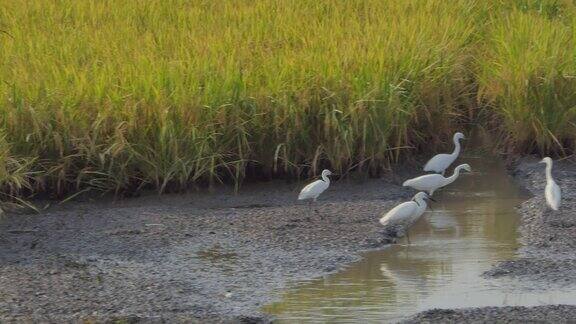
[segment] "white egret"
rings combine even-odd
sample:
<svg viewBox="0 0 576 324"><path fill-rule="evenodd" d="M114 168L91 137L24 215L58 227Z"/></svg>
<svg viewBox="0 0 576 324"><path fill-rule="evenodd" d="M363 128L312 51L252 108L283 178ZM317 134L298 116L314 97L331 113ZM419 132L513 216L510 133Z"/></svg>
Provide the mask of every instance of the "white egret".
<svg viewBox="0 0 576 324"><path fill-rule="evenodd" d="M426 199L432 199L424 192L418 192L411 201L402 203L387 212L379 221L383 226L396 228L400 226L400 230L405 231L409 242L408 228L416 222L425 211L427 207Z"/></svg>
<svg viewBox="0 0 576 324"><path fill-rule="evenodd" d="M312 207L312 203L316 201L319 195L325 191L329 187L330 183L328 176L332 175L332 171L326 169L323 170L321 175L322 179L321 180L317 180L305 186L301 191L298 197L298 200L310 200L310 210Z"/></svg>
<svg viewBox="0 0 576 324"><path fill-rule="evenodd" d="M561 191L559 186L557 185L552 176L552 168L553 162L550 157L546 157L538 163L546 163L546 178L545 195L546 201L548 205L552 210L556 211L559 209L561 202Z"/></svg>
<svg viewBox="0 0 576 324"><path fill-rule="evenodd" d="M453 175L447 178L440 174L429 174L425 175L415 178L407 180L403 183L403 186L411 187L417 190L425 191L429 192L429 195L432 196L434 192L438 189L454 182L458 177L462 169L471 172L471 167L467 164L461 164L455 168Z"/></svg>
<svg viewBox="0 0 576 324"><path fill-rule="evenodd" d="M465 138L464 134L458 132L454 134L453 139L455 146L454 151L450 154L440 154L436 155L427 162L424 167L424 172L434 172L444 174L446 170L457 158L459 154L461 149L460 140Z"/></svg>

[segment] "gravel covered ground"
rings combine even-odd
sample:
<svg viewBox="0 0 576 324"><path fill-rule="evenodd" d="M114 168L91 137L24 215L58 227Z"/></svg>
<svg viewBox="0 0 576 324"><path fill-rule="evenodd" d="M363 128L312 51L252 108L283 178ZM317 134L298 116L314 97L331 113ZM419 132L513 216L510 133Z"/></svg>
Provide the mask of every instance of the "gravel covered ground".
<svg viewBox="0 0 576 324"><path fill-rule="evenodd" d="M380 214L402 199L410 197L411 192L395 184L378 179L365 182L341 181L330 187L316 206L320 213L309 216L307 205L295 201L301 185L278 182L243 188L241 196L223 190L209 194L177 195L142 197L118 203L76 203L38 215L11 215L0 220L0 321L30 321L53 322L88 320L140 319L172 322L179 319L219 322L266 319L259 311L261 305L272 300L276 291L294 280L320 276L358 259L362 250L380 247L389 241L378 232L377 222Z"/></svg>
<svg viewBox="0 0 576 324"><path fill-rule="evenodd" d="M544 194L545 178L543 164L537 164L538 160L526 158L520 161L516 169L515 175L519 180L534 196L519 207L522 218L522 223L520 229L523 246L519 251L520 259L504 262L487 273L488 276L513 276L528 280L534 280L551 285L576 284L576 165L572 162L566 162L562 161L554 165L553 174L562 191L562 205L559 211L555 212L545 206Z"/></svg>
<svg viewBox="0 0 576 324"><path fill-rule="evenodd" d="M521 217L520 235L522 246L518 253L518 259L502 262L485 274L486 278L506 276L529 282L535 287L565 287L576 286L576 163L568 161L562 161L554 165L553 174L562 191L562 205L559 211L554 212L545 207L544 192L545 180L544 165L537 163L540 159L532 158L522 158L514 167L512 172L516 178L534 196L519 206ZM502 323L572 323L576 322L576 305L547 305L532 307L489 307L451 310L435 309L420 313L405 323Z"/></svg>
<svg viewBox="0 0 576 324"><path fill-rule="evenodd" d="M128 321L167 322L197 320L201 322L237 322L268 321L267 316L259 312L260 307L277 297L276 293L291 282L331 273L359 258L362 251L383 246L390 241L379 232L378 216L402 199L410 198L411 192L394 183L381 180L363 182L343 181L334 184L317 204L318 213L309 214L306 205L294 201L302 184L271 183L244 187L241 195L235 195L224 188L212 193L142 197L114 203L75 203L38 215L11 215L0 220L0 322L15 321L59 322L84 320L111 321L118 319ZM521 236L523 245L516 260L503 262L487 273L487 277L511 276L541 284L563 286L576 284L576 166L567 162L557 164L554 173L563 191L562 210L554 214L543 207L544 166L536 164L534 159L523 159L514 170L515 175L534 196L519 207L522 215ZM454 310L431 310L415 315L409 322L481 322L568 322L576 318L576 306L550 306L532 307L489 307Z"/></svg>
<svg viewBox="0 0 576 324"><path fill-rule="evenodd" d="M458 310L435 309L423 312L405 323L503 323L573 323L576 318L576 307L564 305L551 305L549 306L521 307L493 307L473 308Z"/></svg>

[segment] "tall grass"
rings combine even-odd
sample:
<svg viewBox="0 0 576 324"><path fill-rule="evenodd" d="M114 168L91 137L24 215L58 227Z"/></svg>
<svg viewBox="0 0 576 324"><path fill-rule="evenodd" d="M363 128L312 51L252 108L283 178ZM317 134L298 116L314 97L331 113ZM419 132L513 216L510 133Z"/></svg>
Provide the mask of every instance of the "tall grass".
<svg viewBox="0 0 576 324"><path fill-rule="evenodd" d="M570 1L519 1L518 6L495 17L487 32L487 38L478 60L478 79L480 90L480 97L490 104L497 121L502 123L501 128L508 136L508 145L513 150L524 152L536 152L566 154L573 152L576 136L576 57L574 53L576 42L576 20L574 3Z"/></svg>
<svg viewBox="0 0 576 324"><path fill-rule="evenodd" d="M194 183L207 183L229 179L239 184L246 176L297 176L316 173L325 165L343 174L351 169L379 173L393 163L441 144L458 125L475 115L478 104L488 104L517 147L555 150L555 143L573 142L571 80L568 74L574 66L572 18L563 14L573 10L571 2L492 2L468 0L447 1L313 0L292 1L258 0L189 1L169 0L129 1L17 0L3 3L0 13L0 35L0 129L3 133L0 161L10 161L11 167L0 168L0 184L12 194L46 192L58 197L81 191L134 191L145 187L163 191L183 189ZM530 135L523 131L528 124L539 124ZM525 90L525 82L538 91Z"/></svg>
<svg viewBox="0 0 576 324"><path fill-rule="evenodd" d="M105 1L17 1L6 3L0 17L1 27L13 36L3 38L0 52L4 62L1 71L2 128L6 133L13 156L37 159L29 167L40 172L37 189L54 190L57 195L86 188L113 190L151 186L161 191L171 187L184 187L195 181L213 181L224 176L240 181L249 165L264 174L283 173L294 174L328 164L340 173L353 166L376 171L401 155L403 146L422 144L429 135L426 127L449 123L446 113L456 111L466 84L466 63L474 36L475 9L466 0L447 5L442 1L419 2L341 1L193 1L155 1L139 2Z"/></svg>

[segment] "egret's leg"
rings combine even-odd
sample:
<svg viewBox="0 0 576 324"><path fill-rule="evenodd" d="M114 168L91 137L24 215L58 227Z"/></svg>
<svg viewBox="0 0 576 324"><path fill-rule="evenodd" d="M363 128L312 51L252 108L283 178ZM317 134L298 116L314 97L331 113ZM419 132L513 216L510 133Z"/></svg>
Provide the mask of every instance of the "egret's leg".
<svg viewBox="0 0 576 324"><path fill-rule="evenodd" d="M312 212L312 205L313 201L311 200L309 200L308 203L308 214L307 221L311 221L311 217L313 213Z"/></svg>
<svg viewBox="0 0 576 324"><path fill-rule="evenodd" d="M314 211L315 213L319 215L320 220L324 220L324 217L322 213L318 211L319 210L315 208ZM316 203L316 198L313 199L314 203Z"/></svg>
<svg viewBox="0 0 576 324"><path fill-rule="evenodd" d="M411 244L409 235L409 231L407 229L406 234L408 244Z"/></svg>
<svg viewBox="0 0 576 324"><path fill-rule="evenodd" d="M544 210L542 214L542 218L544 223L548 223L550 219L550 218L554 216L555 211L552 209L546 204L544 204Z"/></svg>

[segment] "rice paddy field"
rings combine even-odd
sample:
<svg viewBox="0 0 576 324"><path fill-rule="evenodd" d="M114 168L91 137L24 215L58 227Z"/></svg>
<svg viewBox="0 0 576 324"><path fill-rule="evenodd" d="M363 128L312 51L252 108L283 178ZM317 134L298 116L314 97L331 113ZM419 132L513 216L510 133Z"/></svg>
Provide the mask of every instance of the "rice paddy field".
<svg viewBox="0 0 576 324"><path fill-rule="evenodd" d="M574 153L576 132L576 4L572 1L392 0L258 0L187 1L171 0L127 1L15 0L2 2L0 13L0 182L2 200L21 202L40 194L64 200L80 193L133 193L146 188L162 192L184 190L194 184L204 185L224 181L239 185L243 180L276 177L308 177L326 166L343 175L353 171L375 175L418 154L449 147L451 134L478 122L499 135L500 150L517 154L542 153L563 156Z"/></svg>

